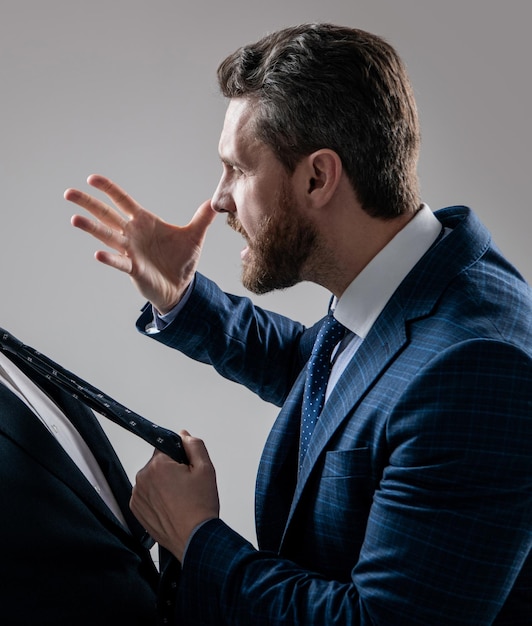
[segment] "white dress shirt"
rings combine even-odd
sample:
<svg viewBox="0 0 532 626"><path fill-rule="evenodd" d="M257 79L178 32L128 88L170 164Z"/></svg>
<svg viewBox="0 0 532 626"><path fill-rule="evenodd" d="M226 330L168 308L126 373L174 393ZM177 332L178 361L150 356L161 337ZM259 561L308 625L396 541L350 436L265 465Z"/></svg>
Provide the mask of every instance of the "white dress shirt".
<svg viewBox="0 0 532 626"><path fill-rule="evenodd" d="M334 299L332 305L334 317L346 327L349 331L332 357L334 362L329 379L326 394L326 400L339 378L382 311L403 280L427 251L435 243L442 233L442 225L427 205L423 204L418 212L368 264L353 281L338 300Z"/></svg>

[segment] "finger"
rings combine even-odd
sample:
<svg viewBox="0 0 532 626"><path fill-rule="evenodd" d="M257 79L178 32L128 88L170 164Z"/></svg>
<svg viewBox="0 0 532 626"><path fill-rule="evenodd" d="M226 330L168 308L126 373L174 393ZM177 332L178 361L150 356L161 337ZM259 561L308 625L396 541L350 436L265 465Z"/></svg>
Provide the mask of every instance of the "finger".
<svg viewBox="0 0 532 626"><path fill-rule="evenodd" d="M131 217L144 210L128 193L110 179L101 175L93 174L87 178L88 184L104 193L127 215Z"/></svg>
<svg viewBox="0 0 532 626"><path fill-rule="evenodd" d="M203 440L192 436L185 430L183 430L179 433L182 438L185 451L192 467L197 466L200 464L205 464L212 465L209 455Z"/></svg>
<svg viewBox="0 0 532 626"><path fill-rule="evenodd" d="M129 257L122 255L113 253L106 251L101 250L96 252L94 256L96 260L106 265L121 271L127 274L131 274L133 267L132 261Z"/></svg>
<svg viewBox="0 0 532 626"><path fill-rule="evenodd" d="M105 225L119 230L123 230L127 224L127 219L118 211L114 208L88 194L78 190L70 188L63 193L65 199L76 204L87 211Z"/></svg>
<svg viewBox="0 0 532 626"><path fill-rule="evenodd" d="M147 497L137 483L132 488L129 504L130 509L141 525L145 528L149 535L157 541L153 526L153 520L154 514Z"/></svg>
<svg viewBox="0 0 532 626"><path fill-rule="evenodd" d="M122 233L98 221L92 220L84 216L74 215L71 219L71 224L75 227L93 236L100 241L119 252L124 253L127 239Z"/></svg>
<svg viewBox="0 0 532 626"><path fill-rule="evenodd" d="M145 465L139 470L137 471L136 478L136 482L138 482L139 476L142 480L142 477L148 470L154 460L155 459L160 456L165 454L159 450L155 448L154 449L152 455Z"/></svg>
<svg viewBox="0 0 532 626"><path fill-rule="evenodd" d="M217 216L217 214L212 207L209 199L203 203L199 207L188 224L188 228L192 230L195 234L195 237L201 242L205 236L207 230Z"/></svg>

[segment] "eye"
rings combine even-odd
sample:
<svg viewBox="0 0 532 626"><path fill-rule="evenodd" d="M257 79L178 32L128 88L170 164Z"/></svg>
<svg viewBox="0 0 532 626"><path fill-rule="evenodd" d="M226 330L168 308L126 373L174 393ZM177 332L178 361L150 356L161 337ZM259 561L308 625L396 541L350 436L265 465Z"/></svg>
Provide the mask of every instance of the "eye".
<svg viewBox="0 0 532 626"><path fill-rule="evenodd" d="M224 161L222 162L224 174L228 176L232 176L234 178L238 178L244 176L244 171L241 167L236 164L229 161Z"/></svg>

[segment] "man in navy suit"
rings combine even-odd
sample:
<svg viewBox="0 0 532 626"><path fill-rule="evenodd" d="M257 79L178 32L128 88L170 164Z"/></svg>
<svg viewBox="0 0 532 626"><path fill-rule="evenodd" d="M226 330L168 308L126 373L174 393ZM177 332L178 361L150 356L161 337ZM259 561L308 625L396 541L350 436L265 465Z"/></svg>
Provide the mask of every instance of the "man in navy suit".
<svg viewBox="0 0 532 626"><path fill-rule="evenodd" d="M108 194L116 208L75 189L64 196L89 211L97 220L75 215L72 223L114 248L116 253L98 251L97 259L129 274L150 303L137 323L141 332L202 362L282 408L264 449L257 480L256 501L258 551L220 520L214 470L202 441L182 432L191 465L180 466L158 452L137 477L131 508L149 531L182 562L175 623L250 625L445 625L532 624L532 301L529 286L497 249L486 229L468 208L456 205L433 213L419 198L416 169L419 146L419 127L414 97L403 64L391 46L380 38L359 30L323 24L284 29L233 53L218 68L219 85L229 102L219 147L224 172L212 199L204 203L186 227L171 226L145 210L108 178L91 176L88 183ZM227 212L228 222L248 242L241 254L244 286L256 294L311 280L332 292L331 310L346 329L335 350L323 409L306 446L300 436L303 395L311 350L323 320L311 328L255 306L249 299L228 295L196 271L204 236L216 212Z"/></svg>
<svg viewBox="0 0 532 626"><path fill-rule="evenodd" d="M13 355L0 351L0 500L2 504L0 531L3 542L0 564L0 623L10 626L115 626L123 624L145 626L156 624L156 594L158 574L143 538L146 534L129 509L131 485L110 443L92 412L87 407L28 368L24 361Z"/></svg>

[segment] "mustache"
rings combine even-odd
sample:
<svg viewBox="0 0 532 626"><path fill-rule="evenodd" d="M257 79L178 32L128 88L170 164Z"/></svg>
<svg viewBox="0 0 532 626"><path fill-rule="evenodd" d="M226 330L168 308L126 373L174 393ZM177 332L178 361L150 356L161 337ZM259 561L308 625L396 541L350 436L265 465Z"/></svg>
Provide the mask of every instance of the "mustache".
<svg viewBox="0 0 532 626"><path fill-rule="evenodd" d="M227 225L231 228L236 232L240 234L247 239L248 237L247 233L238 219L234 214L230 213L227 216Z"/></svg>

